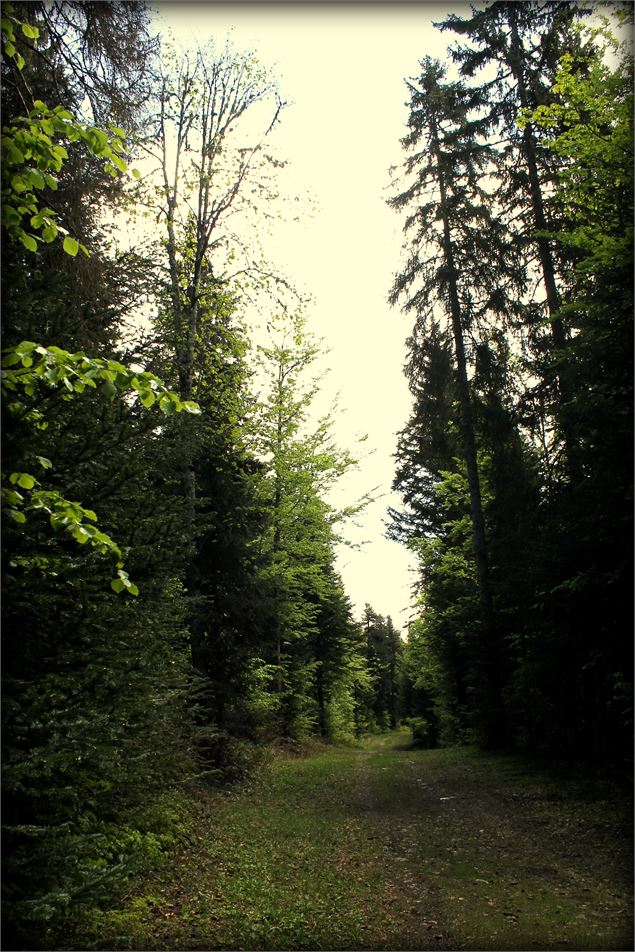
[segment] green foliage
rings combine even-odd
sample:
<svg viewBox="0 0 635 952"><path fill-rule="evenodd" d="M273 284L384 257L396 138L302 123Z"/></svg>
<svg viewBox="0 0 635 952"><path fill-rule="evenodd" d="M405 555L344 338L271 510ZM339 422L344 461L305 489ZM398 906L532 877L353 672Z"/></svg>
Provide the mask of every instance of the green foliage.
<svg viewBox="0 0 635 952"><path fill-rule="evenodd" d="M632 55L625 44L618 44L605 19L605 27L595 29L585 28L580 33L587 42L586 55L567 53L561 59L552 89L553 102L523 111L519 120L521 128L531 122L549 136L545 143L560 159L558 196L566 226L557 232L557 239L574 255L579 279L603 271L631 254L633 234L632 221L627 212L632 197L633 175L631 162L633 122ZM617 58L617 66L607 65L610 57Z"/></svg>
<svg viewBox="0 0 635 952"><path fill-rule="evenodd" d="M394 628L391 618L378 615L367 603L361 622L361 627L365 642L363 650L366 660L368 682L366 690L360 697L362 704L357 716L358 732L369 730L385 731L396 727L398 712L398 684L400 661L402 646L398 633Z"/></svg>
<svg viewBox="0 0 635 952"><path fill-rule="evenodd" d="M271 521L261 544L269 559L263 574L271 602L273 637L268 660L278 668L273 687L278 699L278 734L299 738L316 731L326 738L340 732L351 733L354 705L343 702L345 690L351 699L358 683L356 632L351 617L351 609L334 568L335 524L347 514L334 511L327 501L327 494L339 478L357 463L351 454L337 447L332 436L332 415L325 416L315 424L310 423L310 409L318 390L318 381L307 376L318 353L317 343L306 333L304 317L299 316L287 321L283 317L272 323L272 346L259 348L260 362L267 386L256 425L255 447L267 470L259 488L263 508L271 513ZM348 510L357 511L364 502ZM347 711L347 722L340 718Z"/></svg>
<svg viewBox="0 0 635 952"><path fill-rule="evenodd" d="M62 235L64 251L73 257L80 251L88 255L86 246L69 235L56 212L46 204L46 193L58 190L57 176L69 155L67 148L58 141L83 144L88 153L104 161L104 171L114 177L127 171L123 130L115 127L107 131L78 122L69 111L61 106L49 108L40 100L35 100L27 116L16 117L10 125L3 126L1 145L2 151L2 225L15 241L20 241L28 251L36 252L40 243L49 244Z"/></svg>
<svg viewBox="0 0 635 952"><path fill-rule="evenodd" d="M82 908L107 901L135 869L155 862L166 840L153 802L196 771L189 647L184 621L182 516L167 463L173 453L168 428L171 419L201 412L192 401L183 401L150 370L121 360L121 318L144 293L137 271L110 254L96 220L114 202L119 172L125 169L123 129L106 132L75 119L82 104L70 92L66 106L49 109L38 96L40 89L77 90L70 79L85 37L66 61L54 42L42 57L13 58L15 82L3 84L3 253L3 313L6 345L2 371L5 484L3 488L3 586L4 942L13 947L38 947L53 943ZM64 9L34 11L47 18L47 38ZM102 33L91 37L93 53L109 41ZM22 37L36 40L38 27L27 25ZM81 239L91 246L91 255L79 255ZM121 591L137 598L116 598ZM73 220L73 238L65 226Z"/></svg>
<svg viewBox="0 0 635 952"><path fill-rule="evenodd" d="M170 390L153 374L138 367L127 367L117 361L96 357L88 357L81 351L72 354L56 346L45 347L29 341L22 341L16 347L6 350L2 362L2 385L7 397L23 393L29 397L39 397L39 387L55 387L61 384L70 395L83 393L87 387L99 388L108 399L134 390L139 402L145 407L150 407L156 402L165 415L183 411L195 414L200 414L200 408L192 401L181 401L176 393ZM25 416L29 411L21 404L14 404L11 411ZM33 422L41 420L41 416L30 416Z"/></svg>
<svg viewBox="0 0 635 952"><path fill-rule="evenodd" d="M0 32L2 43L3 55L13 61L18 70L22 70L25 65L25 59L16 48L16 30L26 38L35 40L39 38L40 33L39 28L17 19L13 5L5 2L2 7L2 18L0 22Z"/></svg>
<svg viewBox="0 0 635 952"><path fill-rule="evenodd" d="M128 604L122 615L118 601L112 601L85 577L66 579L66 599L56 595L56 606L77 625L74 638L42 619L41 606L59 590L59 580L42 575L29 564L14 568L10 605L4 609L5 649L15 651L19 639L22 654L4 668L4 786L5 860L10 877L5 879L5 916L10 927L22 936L42 935L45 927L59 928L61 918L84 904L96 904L108 898L140 866L155 861L163 842L152 827L156 821L152 800L166 786L193 771L186 704L188 668L184 632L178 628L181 609L175 588L154 593L151 603ZM34 662L43 645L50 660L46 666ZM154 632L151 646L147 639L148 628ZM112 664L113 650L117 653L117 667Z"/></svg>
<svg viewBox="0 0 635 952"><path fill-rule="evenodd" d="M69 235L57 212L46 203L51 201L49 194L58 190L58 175L69 156L67 146L82 144L87 154L102 160L105 173L114 178L127 171L125 136L124 130L112 124L107 131L78 120L68 109L61 105L50 108L40 99L35 98L27 115L12 117L10 123L2 127L1 149L2 159L2 226L15 242L20 242L29 252L37 252L39 244L50 244L62 235L64 251L73 258L79 251L88 256L86 245ZM13 60L20 74L25 69L25 59L16 49L15 29L19 28L24 37L37 41L41 38L39 27L17 20L11 4L4 4L1 31L4 54Z"/></svg>
<svg viewBox="0 0 635 952"><path fill-rule="evenodd" d="M201 413L198 405L191 401L182 401L153 374L138 367L128 368L116 361L100 358L89 358L82 351L72 354L56 346L46 348L24 340L6 352L2 362L2 394L9 400L7 412L33 428L35 434L48 426L45 415L36 408L41 399L42 390L64 386L63 399L70 399L88 388L99 389L108 398L131 391L135 393L140 404L147 408L155 402L166 416L176 412ZM22 525L27 522L27 512L46 513L54 530L64 529L79 544L87 543L102 555L114 557L117 563L117 575L110 585L114 591L138 595L138 589L124 570L121 550L108 535L93 524L97 518L94 511L63 497L58 490L42 488L39 480L27 473L12 473L9 478L10 483L30 492L28 496L8 487L2 489L3 511L15 524ZM49 460L30 451L46 472L54 465Z"/></svg>
<svg viewBox="0 0 635 952"><path fill-rule="evenodd" d="M616 617L630 610L632 515L632 58L629 45L616 42L608 26L581 27L579 9L494 4L463 19L452 14L439 26L460 36L450 52L468 83L434 84L429 61L423 62L425 94L411 83L413 108L407 146L429 142L406 162L406 173L418 176L392 203L398 207L417 204L407 221L416 249L391 292L417 314L406 366L415 407L398 445L395 487L402 493L407 511L391 513L393 535L410 545L420 558L419 617L411 627L405 655L404 704L412 716L425 719L440 743L481 738L481 717L489 702L482 692L483 660L479 651L478 610L464 473L469 457L455 437L464 423L458 413L459 381L448 360L448 341L429 305L440 288L451 296L451 268L439 269L432 253L421 271L420 248L444 247L439 222L449 206L450 241L455 253L456 291L465 321L470 400L482 494L490 582L495 608L501 712L515 745L600 758L626 757L633 720L614 688L632 666L632 646ZM438 168L444 170L446 193L433 199L423 186L433 180L434 112L437 116ZM542 281L538 295L530 289L537 260ZM486 197L488 207L475 229L477 204ZM476 76L489 65L487 81L478 87ZM517 299L499 309L513 287ZM479 246L487 231L490 248ZM499 262L487 257L494 247Z"/></svg>

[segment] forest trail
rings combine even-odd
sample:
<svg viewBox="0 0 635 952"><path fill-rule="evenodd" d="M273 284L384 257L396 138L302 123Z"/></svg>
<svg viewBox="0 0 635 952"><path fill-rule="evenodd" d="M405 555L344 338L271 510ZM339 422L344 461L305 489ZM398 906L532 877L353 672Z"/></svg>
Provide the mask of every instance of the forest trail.
<svg viewBox="0 0 635 952"><path fill-rule="evenodd" d="M101 948L204 949L632 949L630 808L612 784L559 778L532 768L520 758L485 755L466 749L428 751L407 749L408 733L372 737L362 748L329 748L309 757L277 757L249 788L210 795L198 803L188 839L166 865L132 889L120 910L101 923Z"/></svg>

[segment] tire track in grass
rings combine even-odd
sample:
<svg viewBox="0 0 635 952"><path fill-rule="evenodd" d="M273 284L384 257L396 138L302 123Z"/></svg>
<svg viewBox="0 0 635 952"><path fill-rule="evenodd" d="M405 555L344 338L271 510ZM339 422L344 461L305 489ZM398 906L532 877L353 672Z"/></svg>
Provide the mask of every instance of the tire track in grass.
<svg viewBox="0 0 635 952"><path fill-rule="evenodd" d="M431 877L437 885L436 903L444 943L455 949L632 949L632 810L617 786L588 777L577 780L559 778L520 758L482 755L468 749L432 751L403 751L398 769L392 767L390 752L375 751L368 762L380 769L374 781L377 819L397 860L401 851L407 869L425 897ZM406 922L401 936L392 936L390 948L427 948L425 934Z"/></svg>

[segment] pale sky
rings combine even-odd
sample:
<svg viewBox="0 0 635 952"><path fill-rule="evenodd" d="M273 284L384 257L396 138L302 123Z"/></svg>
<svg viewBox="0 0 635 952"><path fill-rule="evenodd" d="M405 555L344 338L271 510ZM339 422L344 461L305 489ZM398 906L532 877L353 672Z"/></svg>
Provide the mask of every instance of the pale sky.
<svg viewBox="0 0 635 952"><path fill-rule="evenodd" d="M468 14L469 5L428 2L384 3L232 2L161 2L157 24L165 23L181 42L204 43L211 37L221 46L231 29L234 48L254 51L262 64L278 75L282 99L291 101L272 137L278 155L290 163L281 173L282 189L312 198L317 208L298 223L277 226L263 250L289 280L313 299L307 311L310 329L330 348L327 362L332 371L323 386L327 398L341 394L336 433L340 444L353 450L356 434L368 433L361 470L342 485L348 503L379 484L385 495L362 514L360 527L347 533L355 541L367 540L358 552L344 547L338 554L338 568L358 617L368 601L380 615L391 615L397 627L404 627L410 612L413 559L403 546L385 539L386 508L399 500L390 494L397 434L408 418L411 400L402 371L411 320L387 304L388 291L399 265L403 221L384 201L391 194L389 168L401 162L400 138L405 134L407 92L403 80L418 73L418 60L427 55L444 57L449 36L434 29L431 23L453 12Z"/></svg>

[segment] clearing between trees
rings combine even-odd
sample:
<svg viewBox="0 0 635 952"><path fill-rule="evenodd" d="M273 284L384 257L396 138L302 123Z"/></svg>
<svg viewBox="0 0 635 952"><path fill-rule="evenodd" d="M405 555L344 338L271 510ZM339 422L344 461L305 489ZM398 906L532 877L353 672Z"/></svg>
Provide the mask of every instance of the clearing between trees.
<svg viewBox="0 0 635 952"><path fill-rule="evenodd" d="M603 779L557 774L518 757L484 754L468 748L429 750L410 749L406 732L373 737L357 748L322 748L301 756L280 752L247 787L200 796L188 810L180 845L154 874L136 881L116 908L99 915L88 931L66 943L66 948L202 949L457 949L632 949L631 805L619 786Z"/></svg>

